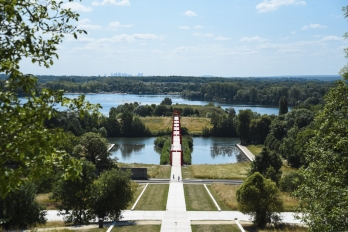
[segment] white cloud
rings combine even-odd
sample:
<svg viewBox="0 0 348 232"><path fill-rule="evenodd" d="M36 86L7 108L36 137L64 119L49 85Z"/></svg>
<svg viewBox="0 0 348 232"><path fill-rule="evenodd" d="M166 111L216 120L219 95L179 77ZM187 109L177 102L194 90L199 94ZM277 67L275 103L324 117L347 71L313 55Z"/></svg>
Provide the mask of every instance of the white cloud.
<svg viewBox="0 0 348 232"><path fill-rule="evenodd" d="M197 25L193 28L196 29L200 29L204 28L204 27L200 25Z"/></svg>
<svg viewBox="0 0 348 232"><path fill-rule="evenodd" d="M218 36L220 37L216 37L215 40L223 41L230 40L230 38L226 37Z"/></svg>
<svg viewBox="0 0 348 232"><path fill-rule="evenodd" d="M325 41L336 41L343 40L343 37L335 36L327 36L322 39Z"/></svg>
<svg viewBox="0 0 348 232"><path fill-rule="evenodd" d="M66 9L70 9L69 8L73 11L77 11L88 12L92 11L92 8L91 7L87 7L81 4L82 3L74 2L69 2L62 4L62 8Z"/></svg>
<svg viewBox="0 0 348 232"><path fill-rule="evenodd" d="M327 28L327 26L318 24L315 24L311 23L310 25L306 25L301 28L301 30L316 29L323 29Z"/></svg>
<svg viewBox="0 0 348 232"><path fill-rule="evenodd" d="M117 6L129 6L130 4L129 0L119 0L121 1L113 0L104 0L100 2L96 1L92 2L92 5L95 6L114 5Z"/></svg>
<svg viewBox="0 0 348 232"><path fill-rule="evenodd" d="M162 38L158 36L153 34L148 33L146 34L137 34L129 35L125 34L117 35L111 38L103 38L98 41L101 42L107 42L111 43L120 42L133 42L139 40L155 40L160 39Z"/></svg>
<svg viewBox="0 0 348 232"><path fill-rule="evenodd" d="M267 41L267 39L262 38L258 36L253 36L255 37L244 37L241 39L239 40L242 42L255 42L253 41L262 42Z"/></svg>
<svg viewBox="0 0 348 232"><path fill-rule="evenodd" d="M306 5L306 2L301 0L265 0L257 5L256 4L256 8L259 13L269 12L270 11L274 11L278 9L278 8L282 6L295 5Z"/></svg>
<svg viewBox="0 0 348 232"><path fill-rule="evenodd" d="M213 37L214 35L210 33L204 33L206 34L202 33L194 33L191 35L195 36L204 37Z"/></svg>
<svg viewBox="0 0 348 232"><path fill-rule="evenodd" d="M296 34L296 31L292 31L291 34Z"/></svg>
<svg viewBox="0 0 348 232"><path fill-rule="evenodd" d="M190 27L186 26L180 26L179 29L186 30L190 29Z"/></svg>
<svg viewBox="0 0 348 232"><path fill-rule="evenodd" d="M194 17L198 15L194 12L190 10L187 11L183 14L189 17Z"/></svg>
<svg viewBox="0 0 348 232"><path fill-rule="evenodd" d="M78 26L77 25L78 29L84 29L97 30L102 29L102 27L98 25L93 25L89 24L91 21L89 19L85 18L77 22Z"/></svg>
<svg viewBox="0 0 348 232"><path fill-rule="evenodd" d="M121 24L120 22L116 21L114 22L110 22L108 26L108 29L111 30L118 30L120 28L127 28L135 26L132 24Z"/></svg>

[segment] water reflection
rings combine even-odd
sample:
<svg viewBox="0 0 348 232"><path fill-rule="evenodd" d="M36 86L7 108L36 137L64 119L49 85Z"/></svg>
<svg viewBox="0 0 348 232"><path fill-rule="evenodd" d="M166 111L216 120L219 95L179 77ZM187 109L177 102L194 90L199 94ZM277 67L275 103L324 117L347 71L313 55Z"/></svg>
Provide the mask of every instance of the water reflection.
<svg viewBox="0 0 348 232"><path fill-rule="evenodd" d="M215 145L210 148L211 152L211 157L214 158L217 156L223 155L221 156L226 156L226 155L230 157L234 155L236 155L241 151L235 146L230 146L214 144Z"/></svg>
<svg viewBox="0 0 348 232"><path fill-rule="evenodd" d="M145 148L145 144L118 144L115 146L115 150L112 150L116 152L119 150L122 155L122 157L124 157L131 156L133 152L134 153L138 152L144 148Z"/></svg>
<svg viewBox="0 0 348 232"><path fill-rule="evenodd" d="M247 157L234 145L240 142L240 140L235 138L223 138L213 137L207 138L195 137L193 140L192 164L218 164L242 162L248 161ZM154 146L155 137L149 138L124 138L110 138L108 139L110 143L116 143L115 149L111 150L112 157L117 158L118 162L131 163L159 164L161 151L158 147Z"/></svg>

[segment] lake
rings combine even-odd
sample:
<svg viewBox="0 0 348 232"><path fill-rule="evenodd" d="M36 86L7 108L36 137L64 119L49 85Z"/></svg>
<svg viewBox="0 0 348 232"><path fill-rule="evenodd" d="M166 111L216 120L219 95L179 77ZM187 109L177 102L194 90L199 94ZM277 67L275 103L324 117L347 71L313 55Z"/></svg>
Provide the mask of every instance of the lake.
<svg viewBox="0 0 348 232"><path fill-rule="evenodd" d="M103 108L99 111L105 115L108 115L111 107L116 107L121 104L137 102L142 105L160 104L162 100L166 97L172 98L172 104L202 105L206 105L211 101L207 101L191 100L182 98L181 95L150 95L128 94L85 94L85 99L91 103L95 104L99 103ZM278 115L278 107L271 107L256 105L238 105L222 103L214 102L215 106L221 106L222 109L233 107L237 113L241 110L249 109L262 115L267 114L271 115L272 114ZM65 94L65 96L70 98L74 98L80 94Z"/></svg>
<svg viewBox="0 0 348 232"><path fill-rule="evenodd" d="M215 164L234 163L248 161L247 157L234 145L241 141L237 138L230 138L210 137L208 138L194 137L193 141L192 164ZM115 149L111 153L113 158L117 157L118 162L127 163L159 164L161 151L156 149L154 145L155 137L145 138L125 138L121 137L119 138L108 138L109 143L118 143Z"/></svg>

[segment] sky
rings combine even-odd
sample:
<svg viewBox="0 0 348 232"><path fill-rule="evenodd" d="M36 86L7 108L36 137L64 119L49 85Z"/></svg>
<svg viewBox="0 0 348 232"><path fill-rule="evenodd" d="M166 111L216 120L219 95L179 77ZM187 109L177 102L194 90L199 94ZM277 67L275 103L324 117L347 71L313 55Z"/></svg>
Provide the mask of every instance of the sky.
<svg viewBox="0 0 348 232"><path fill-rule="evenodd" d="M95 75L108 76L114 73L127 73L135 76L142 72L144 76L161 75L199 76L208 75L226 77L243 77L301 75L336 75L347 62L343 49L348 47L348 41L342 37L348 29L348 18L344 18L342 7L348 4L345 0L178 0L83 0L70 3L66 0L62 7L70 8L80 14L79 22L74 23L78 28L86 30L88 34L79 36L77 40L68 34L58 48L59 60L55 60L53 66L47 69L23 60L21 64L21 71L38 75L77 75L90 76Z"/></svg>

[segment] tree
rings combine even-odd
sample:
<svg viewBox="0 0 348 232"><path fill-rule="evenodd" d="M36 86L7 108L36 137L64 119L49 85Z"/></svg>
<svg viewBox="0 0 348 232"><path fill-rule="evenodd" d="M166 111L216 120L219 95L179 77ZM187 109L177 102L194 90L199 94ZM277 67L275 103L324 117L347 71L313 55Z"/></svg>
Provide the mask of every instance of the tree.
<svg viewBox="0 0 348 232"><path fill-rule="evenodd" d="M242 145L244 143L247 143L249 139L249 125L253 115L253 112L249 109L245 109L247 110L240 110L238 116L238 124L237 131L240 137Z"/></svg>
<svg viewBox="0 0 348 232"><path fill-rule="evenodd" d="M84 102L84 96L72 100L63 96L63 91L53 91L45 89L39 91L36 86L37 80L33 75L20 73L19 68L19 63L25 57L29 59L34 63L48 67L52 66L54 57L58 58L57 47L62 41L64 35L71 34L76 38L76 34L86 32L81 30L77 30L69 21L77 20L79 15L70 10L61 8L61 3L53 0L44 1L18 0L10 1L0 0L0 73L6 74L6 79L0 81L0 110L1 114L0 127L0 149L1 153L0 166L0 194L3 199L10 192L16 189L25 178L39 178L41 174L52 170L52 167L64 169L63 178L70 178L77 177L81 169L79 162L69 157L65 151L56 149L56 144L63 136L63 132L59 130L47 130L44 125L45 120L49 119L57 114L53 107L57 104L66 106L71 110L80 110L84 108L88 110L95 109ZM17 92L21 92L26 95L27 101L23 104L18 100Z"/></svg>
<svg viewBox="0 0 348 232"><path fill-rule="evenodd" d="M271 151L267 148L264 147L260 153L256 156L254 162L253 160L249 174L250 175L251 175L256 172L258 172L264 176L264 177L268 178L277 183L281 177L281 173L280 169L282 166L282 161L279 155L273 151Z"/></svg>
<svg viewBox="0 0 348 232"><path fill-rule="evenodd" d="M171 98L166 97L166 99L165 97L163 101L162 99L162 102L159 104L164 105L172 105L172 101Z"/></svg>
<svg viewBox="0 0 348 232"><path fill-rule="evenodd" d="M121 127L122 135L126 137L128 137L132 136L133 132L133 125L132 127L133 121L133 114L128 111L124 111L121 118Z"/></svg>
<svg viewBox="0 0 348 232"><path fill-rule="evenodd" d="M2 228L6 229L16 229L25 228L39 224L45 224L46 221L45 216L47 211L43 211L43 207L36 200L36 187L31 181L27 181L22 183L18 189L9 193L5 199L0 199L0 223Z"/></svg>
<svg viewBox="0 0 348 232"><path fill-rule="evenodd" d="M115 165L113 161L109 156L110 155L107 151L108 145L108 141L104 138L99 135L99 134L91 132L88 132L81 136L79 144L81 145L81 148L77 149L75 149L75 152L79 154L81 158L84 158L94 164L99 172L115 167Z"/></svg>
<svg viewBox="0 0 348 232"><path fill-rule="evenodd" d="M241 212L252 216L254 224L263 229L268 223L277 221L280 219L278 215L283 209L283 203L281 199L280 192L275 183L270 180L263 177L260 173L257 172L252 175L248 177L242 185L237 191L237 195L238 207Z"/></svg>
<svg viewBox="0 0 348 232"><path fill-rule="evenodd" d="M279 101L279 115L282 115L287 113L288 111L288 107L287 100L285 96L282 96Z"/></svg>
<svg viewBox="0 0 348 232"><path fill-rule="evenodd" d="M57 202L60 202L59 207L59 214L64 216L64 221L68 223L68 222L72 222L75 224L87 223L94 218L92 213L90 210L90 206L92 201L93 183L96 178L95 171L95 166L91 162L87 161L82 161L82 167L81 178L76 180L59 180L53 190L51 198Z"/></svg>
<svg viewBox="0 0 348 232"><path fill-rule="evenodd" d="M310 231L343 231L348 229L348 196L347 192L348 176L348 122L347 118L348 112L348 84L344 81L338 81L335 88L332 88L329 93L325 96L325 105L323 109L315 118L313 124L314 129L311 137L305 147L304 157L309 166L301 170L302 181L296 194L299 200L299 207L298 209L302 216L302 221L308 225Z"/></svg>
<svg viewBox="0 0 348 232"><path fill-rule="evenodd" d="M128 204L132 201L133 197L133 192L131 184L131 173L128 171L123 171L119 169L112 169L101 174L101 175L95 183L95 187L93 193L93 202L91 208L94 214L103 219L107 218L113 221L121 219L121 211L127 208Z"/></svg>

